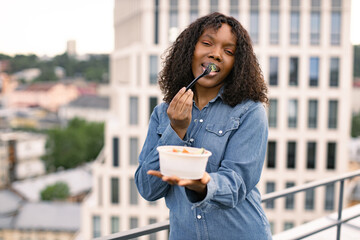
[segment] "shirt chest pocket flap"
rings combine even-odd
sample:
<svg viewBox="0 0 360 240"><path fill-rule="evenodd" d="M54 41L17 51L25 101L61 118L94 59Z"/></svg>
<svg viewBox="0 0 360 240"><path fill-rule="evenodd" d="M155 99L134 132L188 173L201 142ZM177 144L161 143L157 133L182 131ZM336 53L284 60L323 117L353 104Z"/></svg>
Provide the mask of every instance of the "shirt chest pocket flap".
<svg viewBox="0 0 360 240"><path fill-rule="evenodd" d="M240 120L241 119L232 117L230 120L225 123L211 123L206 126L206 128L207 132L215 134L214 136L222 137L226 135L227 136L231 134L231 131L238 129L238 128L240 124ZM211 137L211 134L210 135Z"/></svg>

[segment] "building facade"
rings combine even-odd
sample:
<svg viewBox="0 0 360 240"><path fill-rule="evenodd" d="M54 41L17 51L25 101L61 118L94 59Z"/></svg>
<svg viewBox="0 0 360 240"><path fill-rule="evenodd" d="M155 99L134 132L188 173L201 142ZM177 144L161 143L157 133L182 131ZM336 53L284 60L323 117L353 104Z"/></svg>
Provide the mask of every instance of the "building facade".
<svg viewBox="0 0 360 240"><path fill-rule="evenodd" d="M314 180L332 176L347 171L348 154L347 150L350 129L351 105L350 95L352 78L352 47L350 43L350 0L192 0L115 0L114 12L115 48L111 56L111 116L106 125L104 156L94 167L94 187L91 195L84 205L82 228L85 239L98 236L102 236L167 219L168 211L162 199L154 203L145 202L137 193L134 181L134 173L138 163L137 158L146 136L149 118L154 106L161 102L162 97L157 84L157 75L161 68L161 57L165 50L182 30L195 19L211 12L217 11L233 16L239 20L249 32L266 81L269 87L269 144L263 174L258 186L262 194L302 184ZM338 186L330 185L321 189L297 196L276 200L264 206L274 233L280 232L336 210L337 201L334 197ZM142 239L166 239L166 231L155 235L147 236Z"/></svg>

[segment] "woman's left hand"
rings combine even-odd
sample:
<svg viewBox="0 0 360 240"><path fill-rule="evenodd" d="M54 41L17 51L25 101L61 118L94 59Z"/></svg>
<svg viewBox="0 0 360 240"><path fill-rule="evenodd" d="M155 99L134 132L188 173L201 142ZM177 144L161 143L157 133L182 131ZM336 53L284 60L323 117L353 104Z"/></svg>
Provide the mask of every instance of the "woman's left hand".
<svg viewBox="0 0 360 240"><path fill-rule="evenodd" d="M152 170L148 170L147 174L160 178L164 181L172 185L176 185L185 187L202 195L206 194L207 188L207 184L210 180L210 176L206 171L204 174L202 178L200 179L195 180L189 179L182 179L176 176L166 176L162 175L159 171Z"/></svg>

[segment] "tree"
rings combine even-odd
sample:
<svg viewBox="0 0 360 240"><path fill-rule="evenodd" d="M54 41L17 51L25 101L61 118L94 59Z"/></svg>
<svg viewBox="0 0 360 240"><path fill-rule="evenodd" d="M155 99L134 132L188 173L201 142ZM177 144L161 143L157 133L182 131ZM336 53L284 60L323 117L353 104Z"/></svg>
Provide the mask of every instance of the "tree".
<svg viewBox="0 0 360 240"><path fill-rule="evenodd" d="M360 112L356 113L358 114L353 115L352 119L351 130L351 135L354 139L355 138L360 136Z"/></svg>
<svg viewBox="0 0 360 240"><path fill-rule="evenodd" d="M63 129L59 128L48 130L48 139L46 144L47 152L43 159L49 173L59 168L67 169L76 167L84 163L94 160L101 150L104 144L104 123L99 123L87 122L84 120L78 118L74 118L69 123L67 127Z"/></svg>
<svg viewBox="0 0 360 240"><path fill-rule="evenodd" d="M47 186L46 188L41 191L41 200L45 201L60 200L64 200L69 197L70 193L68 185L64 182L56 182L55 184Z"/></svg>
<svg viewBox="0 0 360 240"><path fill-rule="evenodd" d="M353 73L354 77L360 77L360 45L354 45L354 52L353 67L354 69L353 68Z"/></svg>

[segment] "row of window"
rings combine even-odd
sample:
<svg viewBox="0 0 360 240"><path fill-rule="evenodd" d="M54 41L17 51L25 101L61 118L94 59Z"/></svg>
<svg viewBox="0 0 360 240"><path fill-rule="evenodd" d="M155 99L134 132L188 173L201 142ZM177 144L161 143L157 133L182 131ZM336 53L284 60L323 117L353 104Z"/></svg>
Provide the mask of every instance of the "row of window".
<svg viewBox="0 0 360 240"><path fill-rule="evenodd" d="M139 123L139 97L135 96L130 96L129 101L129 125L138 125ZM149 97L148 103L149 109L149 118L151 114L151 113L158 103L158 98L156 97Z"/></svg>
<svg viewBox="0 0 360 240"><path fill-rule="evenodd" d="M334 210L335 202L335 187L334 183L330 183L332 184L325 185L325 189L324 204L323 206L324 210L329 211ZM316 189L309 189L305 191L305 196L303 200L305 210L314 210L315 208ZM295 198L293 194L285 197L285 202L284 209L289 210L293 210L295 207ZM267 183L266 181L266 193L276 192L276 183L272 181L268 181ZM270 200L265 203L265 208L268 209L275 209L275 201L277 200ZM294 187L296 183L292 182L286 182L286 188Z"/></svg>
<svg viewBox="0 0 360 240"><path fill-rule="evenodd" d="M93 238L100 237L102 233L101 232L101 217L98 215L94 215L92 218L92 230L93 228L92 236ZM117 216L111 216L110 221L110 232L111 234L120 232L120 218ZM139 221L137 217L130 217L129 221L129 225L130 229L136 228L140 225L138 223ZM157 240L156 233L152 234L148 235L148 239L151 240ZM152 224L157 222L157 218L149 218L148 220L148 224Z"/></svg>
<svg viewBox="0 0 360 240"><path fill-rule="evenodd" d="M309 58L308 73L308 86L315 87L319 86L320 76L319 77L320 67L320 57L314 56ZM339 87L340 58L337 57L331 57L329 67L329 87ZM289 63L288 86L298 86L299 82L299 57L289 57ZM270 86L278 86L279 82L279 57L269 57L269 78L268 82Z"/></svg>
<svg viewBox="0 0 360 240"><path fill-rule="evenodd" d="M310 129L314 129L318 128L318 124L319 104L317 99L309 99L307 105L307 127ZM298 99L289 99L287 109L287 128L298 128L298 120L299 112ZM328 129L337 129L338 125L338 100L328 100L328 110L327 125ZM278 122L278 99L270 99L269 102L268 119L269 123L269 127L273 128L277 128Z"/></svg>
<svg viewBox="0 0 360 240"><path fill-rule="evenodd" d="M306 157L305 165L306 169L317 169L317 158L316 154L317 150L317 143L312 141L307 142ZM288 169L294 169L298 167L297 164L296 154L297 150L297 143L294 141L288 141L287 144L286 167ZM267 153L266 168L273 169L277 167L277 161L276 163L277 155L277 142L269 140L268 143ZM337 146L335 142L328 142L327 145L326 166L323 167L329 170L336 170L336 146Z"/></svg>
<svg viewBox="0 0 360 240"><path fill-rule="evenodd" d="M310 11L310 28L309 37L311 45L319 45L321 40L322 18L322 0L310 0L311 4ZM302 1L298 0L285 0L290 2L290 12L289 31L290 44L298 46L299 42L301 29L300 25L302 21L301 19L302 13L300 10ZM281 0L268 0L270 4L270 12L269 14L268 29L270 29L269 38L270 44L279 44L281 11L280 10ZM331 12L330 43L333 45L340 45L341 35L341 19L342 15L341 10L341 0L331 0ZM252 40L255 44L259 43L260 27L260 9L259 0L248 0L250 5L250 15L249 32ZM169 0L169 40L172 42L177 37L179 25L179 0ZM199 17L199 0L188 0L190 5L189 15L190 23ZM154 43L158 45L159 35L159 0L155 0L155 8L154 12L155 24L155 34ZM239 20L239 0L229 0L229 5L230 7L229 14ZM219 11L219 0L209 0L210 12L214 12Z"/></svg>
<svg viewBox="0 0 360 240"><path fill-rule="evenodd" d="M129 165L132 166L137 166L138 164L139 144L139 139L136 137L130 137L129 140ZM119 145L120 147L120 142L118 137L114 137L112 143L112 148L113 152L112 155L112 166L115 167L119 167L120 163L120 150Z"/></svg>

